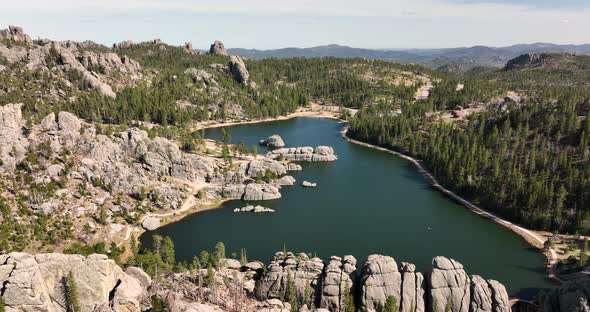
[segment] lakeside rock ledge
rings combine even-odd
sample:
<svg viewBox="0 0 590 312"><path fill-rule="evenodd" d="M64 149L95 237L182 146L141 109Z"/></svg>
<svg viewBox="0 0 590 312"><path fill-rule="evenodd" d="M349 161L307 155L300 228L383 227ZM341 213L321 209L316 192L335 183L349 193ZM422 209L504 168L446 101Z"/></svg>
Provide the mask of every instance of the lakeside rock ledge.
<svg viewBox="0 0 590 312"><path fill-rule="evenodd" d="M151 231L155 230L160 227L160 221L158 218L152 217L148 217L143 220L142 225L143 228L149 231Z"/></svg>
<svg viewBox="0 0 590 312"><path fill-rule="evenodd" d="M260 145L262 145L270 147L284 147L285 145L285 143L281 137L281 136L275 134L275 135L270 136L267 140L260 140Z"/></svg>
<svg viewBox="0 0 590 312"><path fill-rule="evenodd" d="M309 188L315 188L317 185L317 183L313 183L308 181L303 181L301 185L304 187Z"/></svg>
<svg viewBox="0 0 590 312"><path fill-rule="evenodd" d="M233 211L234 213L243 212L264 213L275 212L275 210L258 205L254 206L255 205L247 205L247 206L240 208L235 208Z"/></svg>
<svg viewBox="0 0 590 312"><path fill-rule="evenodd" d="M314 162L329 161L333 161L337 160L337 156L334 153L334 149L329 146L319 146L314 149L314 148L308 146L304 147L299 147L281 148L267 152L267 157L272 159L276 159L282 156L285 159L291 161L307 161Z"/></svg>

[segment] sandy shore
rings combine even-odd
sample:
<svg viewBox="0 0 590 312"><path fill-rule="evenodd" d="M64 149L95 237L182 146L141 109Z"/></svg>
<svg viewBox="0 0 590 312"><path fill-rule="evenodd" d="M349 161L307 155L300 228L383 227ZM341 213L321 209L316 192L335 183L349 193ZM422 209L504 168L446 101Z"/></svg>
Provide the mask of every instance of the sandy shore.
<svg viewBox="0 0 590 312"><path fill-rule="evenodd" d="M483 217L503 226L517 234L525 239L529 245L542 250L547 239L543 235L531 230L522 227L515 224L496 215L486 211L442 186L434 177L434 176L421 165L420 161L416 159L395 151L367 143L355 140L347 136L348 127L345 127L341 132L343 138L347 141L351 143L371 148L394 155L409 161L424 175L432 186L441 192L473 212ZM557 256L554 249L550 249L544 253L547 259L548 277L561 281L554 275L554 268L557 262Z"/></svg>
<svg viewBox="0 0 590 312"><path fill-rule="evenodd" d="M215 121L197 122L193 129L193 130L197 130L230 126L235 125L250 124L254 124L267 122L287 120L298 117L324 118L335 119L339 120L340 115L339 106L331 105L323 105L313 102L312 102L309 107L303 107L298 109L294 112L287 115L270 118L251 120L239 120L223 122ZM354 113L356 110L350 110Z"/></svg>

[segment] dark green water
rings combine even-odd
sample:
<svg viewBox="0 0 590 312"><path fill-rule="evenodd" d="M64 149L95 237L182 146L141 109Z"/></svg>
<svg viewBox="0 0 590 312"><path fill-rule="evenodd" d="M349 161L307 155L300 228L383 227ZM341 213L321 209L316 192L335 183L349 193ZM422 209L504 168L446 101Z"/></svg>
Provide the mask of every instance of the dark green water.
<svg viewBox="0 0 590 312"><path fill-rule="evenodd" d="M212 250L216 242L224 241L228 254L246 247L249 259L257 259L265 262L285 245L290 251L315 253L325 259L332 255L352 254L358 259L360 268L367 255L375 253L391 255L399 262L403 261L415 263L421 271L429 271L433 256L441 255L454 258L464 264L469 274L477 274L498 280L506 285L512 295L530 299L539 289L553 286L545 277L544 258L539 252L532 249L519 236L492 222L477 216L433 189L409 162L388 154L346 142L339 133L343 125L332 120L309 118L298 118L285 121L227 127L234 144L242 141L250 146L256 144L258 140L273 134L280 134L288 146L309 146L326 145L333 146L339 159L332 163L301 163L304 171L291 173L297 180L297 186L283 187L281 200L261 202L262 205L277 210L272 214L232 213L233 208L245 206L245 202L237 201L227 202L222 208L195 214L144 235L141 241L147 244L153 234L170 236L175 243L177 259L187 261L204 249ZM318 182L318 187L314 189L301 188L298 184L304 180ZM221 139L221 129L207 129L207 138ZM259 147L260 154L266 150Z"/></svg>

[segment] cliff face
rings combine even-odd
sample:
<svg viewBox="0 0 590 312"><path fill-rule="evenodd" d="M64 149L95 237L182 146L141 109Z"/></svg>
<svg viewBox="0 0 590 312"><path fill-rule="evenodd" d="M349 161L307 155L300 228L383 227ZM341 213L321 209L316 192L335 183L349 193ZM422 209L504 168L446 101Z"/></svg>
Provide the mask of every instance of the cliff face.
<svg viewBox="0 0 590 312"><path fill-rule="evenodd" d="M554 312L577 311L586 312L590 311L590 279L586 278L567 282L560 287L541 294L539 300L539 312Z"/></svg>
<svg viewBox="0 0 590 312"><path fill-rule="evenodd" d="M433 271L427 274L416 273L414 265L407 263L398 264L391 256L370 255L359 272L356 259L352 256L334 257L326 264L320 258L311 258L302 253L298 254L277 252L266 268L261 262L252 262L242 265L237 260L225 259L214 272L214 283L200 288L199 284L208 274L206 269L196 272L184 272L160 276L158 286L153 288L151 278L139 268L129 267L125 271L105 256L96 254L86 257L78 255L13 253L0 256L0 292L6 306L6 311L66 311L70 303L67 297L67 280L70 275L76 285L81 311L143 311L149 308L151 294L156 294L164 300L171 311L289 311L294 303L299 311L326 311L345 312L353 301L362 311L378 311L393 298L399 312L473 311L478 312L510 312L506 290L500 283L477 276L468 276L459 262L442 257L436 257L433 261ZM566 310L554 310L551 302L543 311L572 311L565 305Z"/></svg>
<svg viewBox="0 0 590 312"><path fill-rule="evenodd" d="M345 312L347 299L353 298L363 311L377 311L393 298L400 312L417 312L421 311L436 312L440 311L467 312L471 311L484 312L510 312L508 295L504 286L495 280L485 280L479 276L469 276L458 261L442 257L433 258L433 268L431 272L424 274L415 271L415 265L408 263L398 264L392 257L380 255L370 255L357 275L356 259L352 256L332 257L326 266L317 258L309 259L305 254L279 253L274 256L257 287L257 293L260 300L276 299L288 302L289 282L294 286L298 305L313 306L339 312Z"/></svg>
<svg viewBox="0 0 590 312"><path fill-rule="evenodd" d="M67 276L70 272L76 286L81 311L132 311L140 311L146 307L147 288L151 283L151 279L142 270L135 268L130 268L125 272L111 260L105 256L96 254L85 257L78 255L50 254L42 254L32 255L24 253L12 253L7 255L0 255L0 278L1 292L7 311L66 311L67 301L65 293Z"/></svg>

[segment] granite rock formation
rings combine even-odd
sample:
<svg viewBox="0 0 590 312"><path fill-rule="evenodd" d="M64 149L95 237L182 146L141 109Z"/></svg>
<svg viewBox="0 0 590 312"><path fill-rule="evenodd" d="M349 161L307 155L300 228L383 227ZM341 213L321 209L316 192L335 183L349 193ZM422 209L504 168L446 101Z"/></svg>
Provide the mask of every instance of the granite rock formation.
<svg viewBox="0 0 590 312"><path fill-rule="evenodd" d="M270 147L284 147L285 145L285 143L281 137L281 136L275 134L275 135L270 136L268 139L259 141L261 145L264 145Z"/></svg>
<svg viewBox="0 0 590 312"><path fill-rule="evenodd" d="M229 64L230 70L236 80L241 83L245 85L247 85L249 81L249 73L243 60L241 57L232 55L230 58Z"/></svg>
<svg viewBox="0 0 590 312"><path fill-rule="evenodd" d="M104 255L91 255L87 257L76 255L52 254L42 254L32 255L24 253L12 253L7 255L0 255L0 285L2 285L2 295L7 311L66 311L65 304L64 279L71 273L79 293L79 303L82 311L104 311L110 307L115 311L140 311L147 307L147 288L151 283L151 279L139 268L130 268L127 273Z"/></svg>
<svg viewBox="0 0 590 312"><path fill-rule="evenodd" d="M209 54L214 55L228 56L228 53L222 42L218 40L217 40L210 46L209 53Z"/></svg>
<svg viewBox="0 0 590 312"><path fill-rule="evenodd" d="M539 312L551 312L580 311L590 311L590 278L582 278L567 282L558 288L541 293L538 300L539 304Z"/></svg>
<svg viewBox="0 0 590 312"><path fill-rule="evenodd" d="M0 58L4 58L9 64L22 63L27 70L49 74L53 79L61 81L68 86L77 82L68 80L71 75L67 73L75 72L92 88L109 97L116 97L115 90L134 83L142 77L141 68L137 62L124 55L110 52L96 52L86 48L99 46L94 42L52 41L46 39L33 41L23 31L21 27L10 26L8 30L0 30L0 39L10 40L16 42L24 42L27 46L17 45L6 46L0 42Z"/></svg>
<svg viewBox="0 0 590 312"><path fill-rule="evenodd" d="M309 147L301 147L281 148L270 151L267 153L267 157L274 159L276 159L282 156L285 159L291 161L308 161L312 162L329 161L333 161L337 160L337 156L335 155L332 147L326 146L319 146L315 148Z"/></svg>

